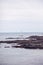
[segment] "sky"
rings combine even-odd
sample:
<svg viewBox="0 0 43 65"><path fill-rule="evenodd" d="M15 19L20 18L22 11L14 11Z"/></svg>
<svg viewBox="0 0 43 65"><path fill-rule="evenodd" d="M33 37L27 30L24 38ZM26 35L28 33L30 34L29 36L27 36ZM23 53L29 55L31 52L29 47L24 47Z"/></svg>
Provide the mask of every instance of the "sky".
<svg viewBox="0 0 43 65"><path fill-rule="evenodd" d="M43 0L0 0L0 32L43 32Z"/></svg>

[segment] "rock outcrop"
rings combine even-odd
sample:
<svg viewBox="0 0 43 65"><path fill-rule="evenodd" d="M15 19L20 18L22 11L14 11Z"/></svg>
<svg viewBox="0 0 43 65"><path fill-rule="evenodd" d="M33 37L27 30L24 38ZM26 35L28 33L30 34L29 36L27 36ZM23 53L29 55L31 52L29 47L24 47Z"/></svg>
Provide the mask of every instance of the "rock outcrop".
<svg viewBox="0 0 43 65"><path fill-rule="evenodd" d="M10 41L12 40L8 41L0 41L0 43L7 43L9 44L12 43L10 44L14 43L15 44L16 42L16 46L12 46L18 48L24 48L35 49L40 48L38 49L43 49L43 36L32 36L25 38L25 40L14 40ZM28 39L28 40L27 41L27 39Z"/></svg>

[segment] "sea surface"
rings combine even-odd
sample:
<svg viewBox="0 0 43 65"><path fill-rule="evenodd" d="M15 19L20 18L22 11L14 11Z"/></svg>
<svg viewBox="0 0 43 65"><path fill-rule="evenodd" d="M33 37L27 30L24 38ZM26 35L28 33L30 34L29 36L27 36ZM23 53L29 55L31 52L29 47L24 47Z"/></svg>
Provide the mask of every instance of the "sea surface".
<svg viewBox="0 0 43 65"><path fill-rule="evenodd" d="M0 65L43 65L43 49L31 49L17 48L12 48L11 45L10 43L10 48L5 48L3 47L7 44L5 43L3 44L2 42L0 45ZM10 38L10 37L13 38L18 39L19 36L19 40L20 39L33 35L43 35L43 33L0 33L0 40L6 40L6 38ZM9 39L7 39L7 40L8 40Z"/></svg>
<svg viewBox="0 0 43 65"><path fill-rule="evenodd" d="M0 48L0 65L43 65L43 50L37 49L29 49L17 48Z"/></svg>
<svg viewBox="0 0 43 65"><path fill-rule="evenodd" d="M43 37L43 33L37 32L28 32L30 33L26 32L21 32L23 33L17 32L19 33L15 32L17 33L0 33L0 40L4 41L2 40L9 40L5 38L11 38L19 39L23 39L30 36L35 35L42 35ZM13 40L15 39L11 39Z"/></svg>

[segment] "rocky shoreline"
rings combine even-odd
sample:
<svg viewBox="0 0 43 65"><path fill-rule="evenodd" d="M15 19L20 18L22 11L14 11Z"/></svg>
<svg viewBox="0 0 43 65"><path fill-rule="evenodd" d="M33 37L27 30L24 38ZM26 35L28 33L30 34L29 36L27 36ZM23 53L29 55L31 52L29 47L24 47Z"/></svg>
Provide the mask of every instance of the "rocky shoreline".
<svg viewBox="0 0 43 65"><path fill-rule="evenodd" d="M9 40L4 41L0 41L0 43L2 43L5 44L3 43L12 44L13 49L14 47L18 48L22 48L31 49L35 49L40 48L38 49L43 49L43 36L31 36L29 37L24 38L26 39L20 40L11 40L7 41Z"/></svg>

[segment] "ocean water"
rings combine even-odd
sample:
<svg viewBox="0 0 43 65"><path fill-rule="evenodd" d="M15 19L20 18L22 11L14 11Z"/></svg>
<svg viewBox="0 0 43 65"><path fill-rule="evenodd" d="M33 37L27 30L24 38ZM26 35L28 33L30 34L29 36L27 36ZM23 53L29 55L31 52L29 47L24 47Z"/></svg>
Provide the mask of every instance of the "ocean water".
<svg viewBox="0 0 43 65"><path fill-rule="evenodd" d="M17 39L16 38L22 39L28 37L32 35L43 35L43 33L37 32L28 32L30 33L27 32L18 33L20 32L16 33L0 33L0 40L4 41L2 40L9 40L5 38L13 38ZM11 39L13 40L15 39Z"/></svg>
<svg viewBox="0 0 43 65"><path fill-rule="evenodd" d="M21 48L23 49L19 48L0 48L0 65L43 65L43 50L35 49L25 49Z"/></svg>
<svg viewBox="0 0 43 65"><path fill-rule="evenodd" d="M31 49L17 48L11 48L13 47L8 48L4 48L4 45L7 43L2 44L4 43L0 44L1 48L0 46L0 65L43 65L43 48L42 50L40 49ZM19 38L19 39L22 38L20 39L33 35L43 35L43 33L0 33L0 40L6 40L6 38L11 38L9 37L14 38L20 37ZM10 44L10 46L11 46L11 45Z"/></svg>

